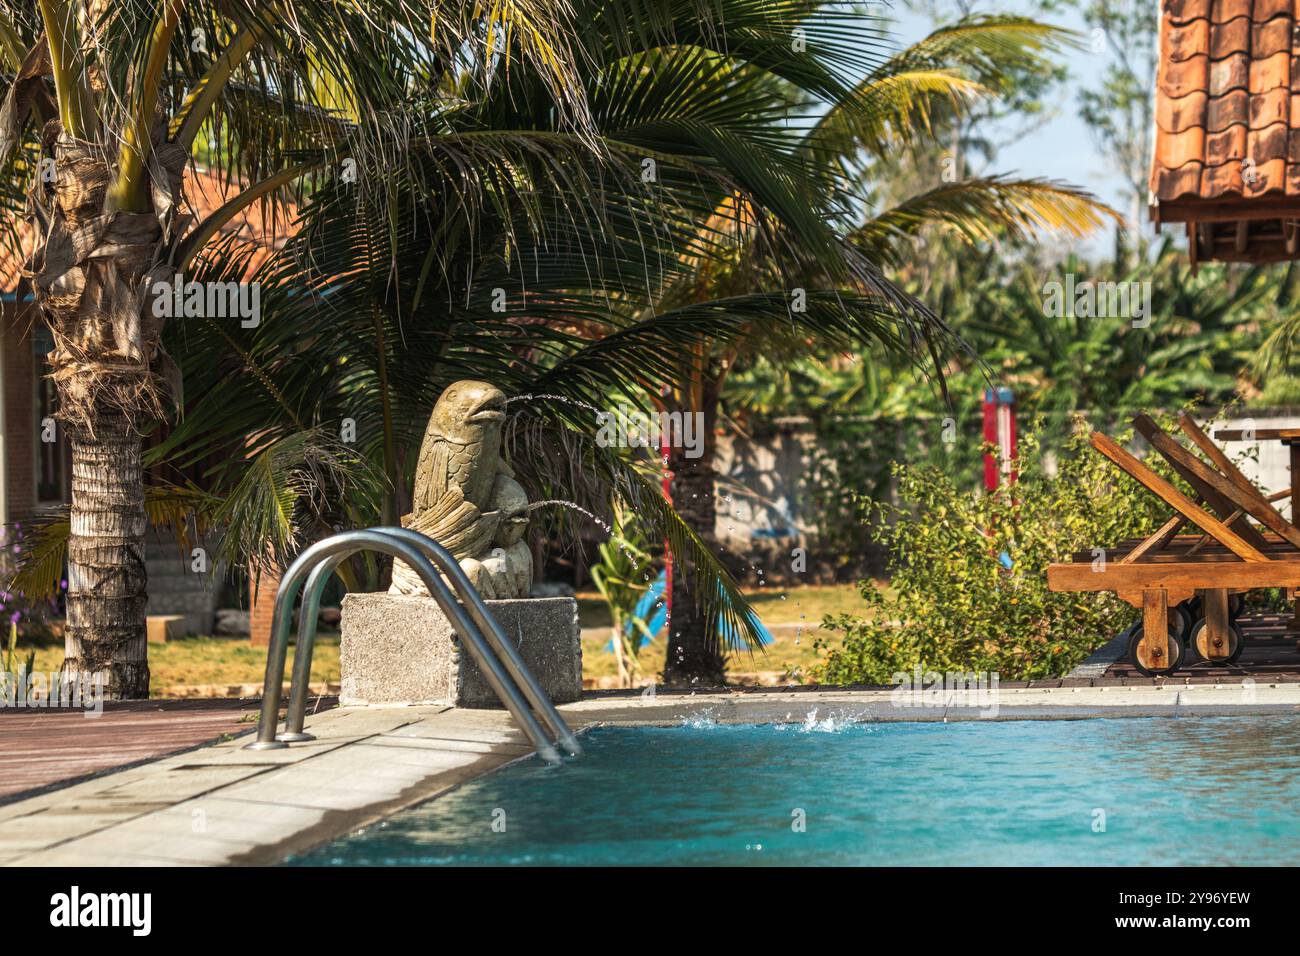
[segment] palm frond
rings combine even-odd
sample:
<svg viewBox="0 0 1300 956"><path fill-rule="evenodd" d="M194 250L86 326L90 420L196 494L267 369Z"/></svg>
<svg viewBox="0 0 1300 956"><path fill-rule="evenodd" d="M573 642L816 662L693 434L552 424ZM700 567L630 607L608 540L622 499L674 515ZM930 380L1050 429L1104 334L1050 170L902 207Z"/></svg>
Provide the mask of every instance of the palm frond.
<svg viewBox="0 0 1300 956"><path fill-rule="evenodd" d="M1089 193L1063 183L1039 179L1015 179L997 176L969 179L943 185L915 195L869 219L853 234L853 241L873 260L900 264L920 230L931 227L945 228L970 243L985 242L1004 234L1021 239L1041 230L1078 238L1090 233L1107 221L1123 222L1121 214L1100 202Z"/></svg>

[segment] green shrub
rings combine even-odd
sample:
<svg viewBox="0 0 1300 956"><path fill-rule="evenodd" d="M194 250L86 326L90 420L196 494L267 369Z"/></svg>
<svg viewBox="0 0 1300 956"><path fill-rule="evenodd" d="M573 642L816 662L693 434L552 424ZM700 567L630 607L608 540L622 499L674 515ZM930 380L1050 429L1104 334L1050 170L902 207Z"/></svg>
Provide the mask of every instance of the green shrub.
<svg viewBox="0 0 1300 956"><path fill-rule="evenodd" d="M1003 681L1061 675L1138 617L1137 611L1108 592L1060 593L1047 590L1046 567L1082 551L1149 534L1169 516L1169 509L1088 446L1086 429L1080 429L1059 453L1054 476L1036 440L1027 434L1020 442L1019 482L994 494L968 492L939 467L894 465L900 506L862 501L866 525L891 556L889 588L864 580L860 585L868 614L827 616L821 627L845 634L842 646L818 637L818 651L827 655L812 673L818 682L889 684L896 672L996 671ZM1167 477L1169 472L1148 457L1147 462ZM1003 553L1012 561L1009 569L998 559Z"/></svg>

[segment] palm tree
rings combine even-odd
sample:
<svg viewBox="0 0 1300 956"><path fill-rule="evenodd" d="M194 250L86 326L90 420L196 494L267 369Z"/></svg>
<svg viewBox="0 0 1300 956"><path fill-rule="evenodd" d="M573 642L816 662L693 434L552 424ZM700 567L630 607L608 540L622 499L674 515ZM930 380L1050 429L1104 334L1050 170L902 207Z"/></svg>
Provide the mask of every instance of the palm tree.
<svg viewBox="0 0 1300 956"><path fill-rule="evenodd" d="M308 102L227 86L232 105L215 137L218 154L244 155L246 142L277 156L282 137L310 130L310 147L339 140L359 158L360 179L336 161L313 179L296 238L252 276L262 289L262 321L252 329L204 315L168 324L161 340L185 372L186 416L151 451L150 464L182 467L221 454L205 486L152 489L147 503L158 515L193 509L222 530L226 557L281 564L312 537L334 527L389 521L403 512L419 440L432 402L450 380L470 376L490 379L514 395L544 396L520 403L509 436L514 464L537 498L565 498L606 516L621 498L686 567L687 603L707 623L699 647L684 646L668 676L721 677L719 632L754 639L754 618L710 547L660 496L644 456L600 445L592 409L607 409L623 397L646 407L662 386L699 367L714 348L758 336L782 341L812 336L845 350L869 342L917 361L951 352L955 342L933 314L885 280L861 244L851 243L840 183L844 151L810 147L808 128L790 119L813 103L841 103L835 127L866 132L853 116L880 113L857 79L880 66L884 47L862 32L867 21L849 4L816 0L715 0L646 4L633 0L577 0L561 42L520 29L495 31L477 12L465 14L462 42L427 50L392 113L349 105L372 102L341 81L358 64L341 63L331 92ZM203 281L234 281L246 273L248 251L228 240L209 244L192 259L192 274ZM741 259L764 284L737 284L729 294L691 297L675 293ZM55 539L32 567L57 567ZM352 574L378 580L379 568L357 566ZM471 37L497 52L473 56ZM885 126L913 119L894 110Z"/></svg>
<svg viewBox="0 0 1300 956"><path fill-rule="evenodd" d="M162 345L163 321L156 306L175 275L189 278L193 262L225 222L245 208L350 162L363 171L377 163L400 162L407 143L420 134L421 111L411 107L450 63L476 56L507 77L518 54L527 60L549 107L580 131L584 106L566 92L573 87L569 9L562 0L501 0L488 8L408 0L220 0L145 0L129 3L0 0L0 55L12 76L0 115L0 166L10 195L17 180L29 185L29 214L35 236L27 257L35 302L56 343L49 357L72 457L73 488L68 549L66 668L105 676L111 697L147 696L143 543L146 521L140 433L180 400L178 369ZM247 181L209 218L194 223L186 212L183 172L199 150L232 182Z"/></svg>
<svg viewBox="0 0 1300 956"><path fill-rule="evenodd" d="M1078 238L1100 225L1104 215L1117 215L1084 192L1054 182L996 176L965 177L958 169L935 186L904 195L882 209L876 191L881 167L896 163L898 153L931 144L969 101L1000 89L1007 73L1040 65L1071 40L1068 33L1023 17L969 15L875 65L852 89L828 102L791 145L791 157L824 172L818 181L847 248L871 261L894 269L904 264L922 232L938 228L972 244L1004 235L1020 238L1040 230L1055 230ZM767 322L730 341L702 343L675 380L673 401L680 410L702 410L711 440L728 372L764 356L794 357L814 350L893 355L906 352L906 343L879 333L847 342L826 324ZM662 301L698 303L759 288L786 290L791 284L836 288L836 276L786 268L768 256L748 255L748 246L764 237L750 228L737 237L742 251L726 260L701 260L682 283L667 291ZM712 623L688 605L675 614L668 675L680 681L720 678L724 664L709 630ZM711 540L717 515L712 440L703 455L692 460L677 452L672 462L674 503L701 538Z"/></svg>
<svg viewBox="0 0 1300 956"><path fill-rule="evenodd" d="M412 140L403 163L369 169L366 196L340 178L320 183L302 212L303 228L286 249L258 271L266 320L249 330L201 321L170 326L167 346L180 360L192 395L185 418L154 451L154 461L186 466L257 435L251 455L230 456L211 474L212 500L235 562L268 548L285 558L321 529L400 516L429 407L448 382L466 376L487 378L516 395L555 396L522 403L511 436L516 468L539 498L567 498L604 515L622 498L686 564L698 611L741 641L759 632L731 577L699 536L663 500L642 458L598 444L593 413L626 401L642 404L678 375L696 346L793 324L843 344L876 340L910 353L929 338L937 352L949 347L940 322L881 278L871 262L835 231L824 185L836 172L796 153L788 119L792 96L846 99L875 54L853 32L860 22L848 6L816 0L716 0L658 7L614 0L587 0L575 6L575 70L589 126L577 131L552 109L544 77L519 67L501 78L488 62L467 62L448 72L423 100L424 134ZM741 251L768 271L787 269L826 280L808 291L806 309L792 311L785 294L759 291L673 307L662 294L695 273L700 261L724 261ZM209 250L199 264L212 281L240 275L243 255L232 243ZM348 419L363 469L321 446ZM248 399L233 407L226 396L233 377L247 383ZM366 216L364 203L378 199L393 212ZM806 34L810 53L791 51L791 35ZM322 493L320 477L344 472ZM374 579L380 569L353 569Z"/></svg>

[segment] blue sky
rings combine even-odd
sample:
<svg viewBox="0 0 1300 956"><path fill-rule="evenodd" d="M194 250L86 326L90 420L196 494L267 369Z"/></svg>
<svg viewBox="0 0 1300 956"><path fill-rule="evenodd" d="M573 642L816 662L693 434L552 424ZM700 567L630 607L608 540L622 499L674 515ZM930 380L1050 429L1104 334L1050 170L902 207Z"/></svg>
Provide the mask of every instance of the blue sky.
<svg viewBox="0 0 1300 956"><path fill-rule="evenodd" d="M992 171L1063 180L1073 185L1087 189L1122 212L1126 211L1128 200L1121 178L1110 164L1079 114L1078 91L1099 83L1106 55L1079 54L1070 58L1070 76L1050 121L1035 131L1003 149L992 167ZM893 0L891 6L896 25L895 38L902 46L920 39L930 30L930 21L907 10L901 0ZM1084 33L1088 32L1079 11L1072 8L1058 13L1040 17L1048 22ZM1096 237L1078 248L1083 255L1108 255L1112 248L1112 236L1108 234ZM1027 4L1004 1L982 4L977 9L987 12L1027 12ZM1146 238L1154 238L1155 233L1144 218L1143 227Z"/></svg>

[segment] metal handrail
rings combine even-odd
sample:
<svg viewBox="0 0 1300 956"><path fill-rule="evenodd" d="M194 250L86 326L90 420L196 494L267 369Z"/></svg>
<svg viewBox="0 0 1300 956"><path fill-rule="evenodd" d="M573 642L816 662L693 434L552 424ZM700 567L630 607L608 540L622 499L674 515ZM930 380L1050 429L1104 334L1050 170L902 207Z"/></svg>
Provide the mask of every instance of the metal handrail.
<svg viewBox="0 0 1300 956"><path fill-rule="evenodd" d="M325 584L341 563L354 552L345 552L322 559L312 571L303 589L299 612L299 630L295 648L295 661L290 683L290 699L286 714L285 730L275 736L281 742L301 742L315 739L313 735L304 732L305 715L321 598Z"/></svg>
<svg viewBox="0 0 1300 956"><path fill-rule="evenodd" d="M519 651L506 635L481 596L450 551L428 536L410 529L388 526L370 529L416 546L441 569L452 589L464 604L490 646L535 712L540 715L561 747L574 756L581 755L581 747L565 721L525 663ZM316 566L304 589L300 614L300 621L285 729L276 739L288 742L313 739L303 731L321 594L326 581L345 556L335 555Z"/></svg>
<svg viewBox="0 0 1300 956"><path fill-rule="evenodd" d="M288 633L292 623L294 597L302 580L321 562L337 557L339 562L356 551L373 550L399 558L414 570L457 632L464 637L467 647L490 686L531 740L538 755L549 763L559 763L561 757L521 695L519 689L465 611L456 600L429 559L409 542L377 530L355 530L334 535L307 548L289 567L282 578L276 597L257 739L245 748L257 750L287 747L286 741L276 739L279 702L287 653ZM316 582L318 586L323 582L323 576Z"/></svg>

